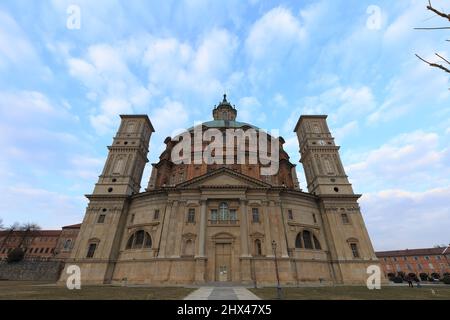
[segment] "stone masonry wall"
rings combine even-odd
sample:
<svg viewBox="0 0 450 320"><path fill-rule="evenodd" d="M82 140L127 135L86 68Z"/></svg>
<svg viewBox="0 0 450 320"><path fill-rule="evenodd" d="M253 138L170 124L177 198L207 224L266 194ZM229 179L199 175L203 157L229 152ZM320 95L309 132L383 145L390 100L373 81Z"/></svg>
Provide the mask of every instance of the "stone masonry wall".
<svg viewBox="0 0 450 320"><path fill-rule="evenodd" d="M64 262L60 261L24 261L13 263L8 263L4 261L0 261L0 280L20 280L43 281L57 281L64 266Z"/></svg>

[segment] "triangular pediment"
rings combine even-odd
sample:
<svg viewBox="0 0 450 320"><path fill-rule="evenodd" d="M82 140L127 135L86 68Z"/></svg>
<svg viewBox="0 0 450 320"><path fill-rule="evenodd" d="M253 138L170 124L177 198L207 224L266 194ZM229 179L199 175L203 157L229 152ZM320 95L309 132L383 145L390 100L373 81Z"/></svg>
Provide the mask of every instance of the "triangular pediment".
<svg viewBox="0 0 450 320"><path fill-rule="evenodd" d="M182 188L214 187L242 187L265 188L270 188L271 185L259 180L243 174L234 171L227 168L221 168L206 174L184 182L176 186Z"/></svg>

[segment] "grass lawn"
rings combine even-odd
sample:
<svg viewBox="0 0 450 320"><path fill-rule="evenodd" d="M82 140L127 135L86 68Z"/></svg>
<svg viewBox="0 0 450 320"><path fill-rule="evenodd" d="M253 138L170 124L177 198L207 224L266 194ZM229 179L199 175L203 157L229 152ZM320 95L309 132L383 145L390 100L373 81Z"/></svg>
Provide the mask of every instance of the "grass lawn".
<svg viewBox="0 0 450 320"><path fill-rule="evenodd" d="M420 288L412 288L396 286L385 286L378 290L369 290L365 287L353 286L321 287L283 288L283 294L283 298L287 300L376 300L424 300L422 299L431 300L435 299L442 300L450 300L450 286L423 286ZM259 289L248 289L258 296L263 299L276 299L277 293L275 288L261 288Z"/></svg>
<svg viewBox="0 0 450 320"><path fill-rule="evenodd" d="M27 299L50 300L54 299L73 300L92 300L96 299L105 300L118 300L122 299L129 300L173 300L182 299L195 289L190 288L170 287L126 287L104 286L82 286L80 290L69 290L64 286L56 286L52 284L35 282L21 281L0 281L0 300L23 299Z"/></svg>

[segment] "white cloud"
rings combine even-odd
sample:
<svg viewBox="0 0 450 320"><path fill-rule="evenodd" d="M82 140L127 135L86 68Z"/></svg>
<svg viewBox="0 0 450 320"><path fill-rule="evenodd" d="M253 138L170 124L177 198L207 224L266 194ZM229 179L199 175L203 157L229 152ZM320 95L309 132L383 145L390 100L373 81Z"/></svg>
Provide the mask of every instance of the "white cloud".
<svg viewBox="0 0 450 320"><path fill-rule="evenodd" d="M143 58L144 65L148 68L150 83L157 88L161 90L177 93L187 91L203 95L210 98L224 91L223 83L229 81L236 75L232 70L233 58L239 43L236 37L225 29L213 29L202 36L197 46L182 42L174 38L153 38L149 43Z"/></svg>
<svg viewBox="0 0 450 320"><path fill-rule="evenodd" d="M256 61L270 59L280 59L284 56L288 55L293 47L303 42L306 36L305 30L301 25L298 18L293 15L290 10L282 7L276 7L266 13L258 20L253 24L245 43L246 50L251 59Z"/></svg>
<svg viewBox="0 0 450 320"><path fill-rule="evenodd" d="M154 125L156 133L159 135L168 135L172 132L183 128L185 129L188 123L188 113L185 106L181 103L177 101L174 101L168 98L165 98L161 107L155 109L151 114L151 120Z"/></svg>
<svg viewBox="0 0 450 320"><path fill-rule="evenodd" d="M352 155L353 159L360 158L346 167L348 175L355 184L357 190L377 190L391 187L396 188L407 185L413 190L422 190L436 186L444 186L450 184L450 150L448 146L441 146L439 135L432 132L417 131L399 135L380 147L363 154Z"/></svg>
<svg viewBox="0 0 450 320"><path fill-rule="evenodd" d="M83 220L84 208L87 202L83 196L70 196L63 192L57 192L51 191L41 188L33 187L29 185L11 185L13 186L0 187L0 192L4 195L0 204L0 211L5 225L9 225L16 221L25 222L31 221L40 224L42 220L48 222L42 227L59 229L64 225L71 223L78 223Z"/></svg>
<svg viewBox="0 0 450 320"><path fill-rule="evenodd" d="M393 77L386 87L387 92L386 96L378 108L371 113L367 118L368 124L374 124L394 120L411 113L416 108L426 106L439 105L450 97L448 88L449 80L446 74L428 66L412 56L405 64L405 66L399 74Z"/></svg>
<svg viewBox="0 0 450 320"><path fill-rule="evenodd" d="M36 63L39 59L33 46L15 20L6 13L0 10L0 68L5 68L10 65L20 65L32 63Z"/></svg>
<svg viewBox="0 0 450 320"><path fill-rule="evenodd" d="M88 89L87 96L92 100L100 99L100 106L93 111L94 114L90 116L91 123L98 133L103 134L111 132L118 120L118 115L122 113L132 113L138 110L147 110L151 95L149 91L135 75L130 70L128 66L127 55L125 48L112 46L107 44L96 44L88 48L84 59L78 58L68 58L67 62L70 74L81 81Z"/></svg>
<svg viewBox="0 0 450 320"><path fill-rule="evenodd" d="M343 126L334 130L334 135L338 144L347 136L352 133L358 132L357 131L359 127L358 123L355 119L354 121L349 122Z"/></svg>
<svg viewBox="0 0 450 320"><path fill-rule="evenodd" d="M252 123L256 125L266 120L266 115L261 109L262 105L256 97L250 96L248 97L244 97L239 99L238 104L239 107L238 114L239 119L245 122Z"/></svg>
<svg viewBox="0 0 450 320"><path fill-rule="evenodd" d="M437 244L450 243L449 233L450 227L450 208L448 205L448 199L450 199L450 187L429 189L422 192L412 192L399 189L389 189L378 192L364 194L361 199L361 206L363 215L374 245L376 250L388 250L426 247L430 247Z"/></svg>

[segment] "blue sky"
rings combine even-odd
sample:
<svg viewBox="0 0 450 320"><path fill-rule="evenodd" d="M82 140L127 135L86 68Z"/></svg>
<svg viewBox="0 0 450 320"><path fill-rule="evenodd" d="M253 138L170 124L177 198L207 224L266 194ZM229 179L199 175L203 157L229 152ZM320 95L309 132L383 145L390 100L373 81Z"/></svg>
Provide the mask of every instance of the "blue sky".
<svg viewBox="0 0 450 320"><path fill-rule="evenodd" d="M422 247L450 243L450 104L449 77L442 72L430 68L415 58L415 52L432 60L435 51L449 57L446 31L427 32L412 30L418 26L443 26L446 22L425 10L426 0L372 1L350 0L306 1L202 1L16 1L0 2L0 216L5 224L33 221L45 228L59 228L63 225L81 222L87 202L83 195L91 192L99 174L122 113L147 113L157 132L152 136L149 158L154 163L162 150L163 140L177 129L190 127L196 121L210 120L212 106L219 102L224 91L238 110L238 119L266 129L280 129L293 163L297 163L301 187L307 189L299 160L297 139L292 131L300 114L328 114L329 125L339 144L344 165L356 192L364 194L360 201L367 226L376 250ZM81 29L67 29L68 7L72 4L78 5L81 15ZM450 12L449 1L433 0L435 7ZM142 186L146 187L150 172L149 167L145 170Z"/></svg>

